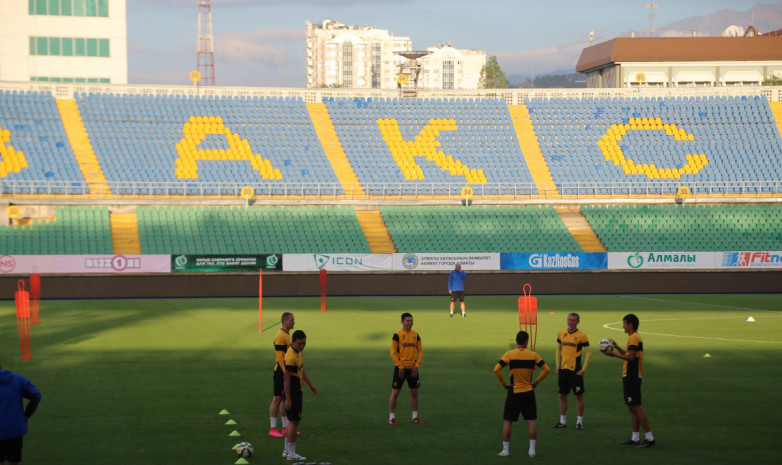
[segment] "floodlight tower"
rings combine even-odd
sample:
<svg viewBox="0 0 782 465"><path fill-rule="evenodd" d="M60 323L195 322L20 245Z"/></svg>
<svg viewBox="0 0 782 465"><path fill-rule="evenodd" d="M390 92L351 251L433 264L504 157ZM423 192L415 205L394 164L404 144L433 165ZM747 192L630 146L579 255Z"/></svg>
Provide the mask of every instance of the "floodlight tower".
<svg viewBox="0 0 782 465"><path fill-rule="evenodd" d="M211 4L211 0L199 0L197 50L197 70L199 71L201 79L197 82L198 86L216 86L214 66L214 51L212 27Z"/></svg>
<svg viewBox="0 0 782 465"><path fill-rule="evenodd" d="M650 37L653 37L655 33L654 25L654 21L655 17L654 11L659 5L655 3L648 3L644 5L649 11L649 17L648 15L650 25L649 32Z"/></svg>
<svg viewBox="0 0 782 465"><path fill-rule="evenodd" d="M397 84L400 97L417 97L419 76L422 68L421 64L418 60L422 57L432 53L429 51L402 51L394 53L408 59L399 66L399 72L397 76Z"/></svg>

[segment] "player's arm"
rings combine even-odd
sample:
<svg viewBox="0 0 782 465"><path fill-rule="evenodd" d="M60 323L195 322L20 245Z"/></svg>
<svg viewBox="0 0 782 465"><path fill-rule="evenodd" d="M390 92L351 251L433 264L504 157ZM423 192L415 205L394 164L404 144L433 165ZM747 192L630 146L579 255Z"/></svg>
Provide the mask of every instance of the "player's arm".
<svg viewBox="0 0 782 465"><path fill-rule="evenodd" d="M275 348L275 358L278 365L283 371L285 366L284 358L288 348L285 342L280 343L280 341L275 340L274 346Z"/></svg>
<svg viewBox="0 0 782 465"><path fill-rule="evenodd" d="M558 336L555 354L555 373L558 374L559 372L561 362L562 350L561 341Z"/></svg>
<svg viewBox="0 0 782 465"><path fill-rule="evenodd" d="M591 352L589 344L582 347L582 354L584 358L584 362L580 371L576 373L577 375L582 376L584 375L587 369L589 363L591 359Z"/></svg>
<svg viewBox="0 0 782 465"><path fill-rule="evenodd" d="M418 370L422 362L423 351L422 350L422 344L421 339L419 334L416 346L416 351L417 355L415 364L411 372L413 376L418 376Z"/></svg>
<svg viewBox="0 0 782 465"><path fill-rule="evenodd" d="M290 409L292 404L291 389L291 381L292 371L285 367L284 376L284 383L285 405L286 409Z"/></svg>
<svg viewBox="0 0 782 465"><path fill-rule="evenodd" d="M403 367L399 354L399 336L395 333L392 338L390 350L390 355L394 365L402 369Z"/></svg>
<svg viewBox="0 0 782 465"><path fill-rule="evenodd" d="M25 424L29 419L34 413L37 409L39 404L42 397L40 392L36 386L32 384L28 379L23 386L23 390L22 394L24 398L28 399L29 401L24 411Z"/></svg>
<svg viewBox="0 0 782 465"><path fill-rule="evenodd" d="M534 389L550 372L550 368L546 362L541 360L537 365L542 370L538 377L531 384Z"/></svg>
<svg viewBox="0 0 782 465"><path fill-rule="evenodd" d="M302 367L302 378L304 381L310 388L315 396L318 392L318 390L316 386L312 382L308 376L307 372Z"/></svg>
<svg viewBox="0 0 782 465"><path fill-rule="evenodd" d="M508 364L502 359L494 366L494 372L501 385L506 389L512 386L506 382L502 373L502 369Z"/></svg>

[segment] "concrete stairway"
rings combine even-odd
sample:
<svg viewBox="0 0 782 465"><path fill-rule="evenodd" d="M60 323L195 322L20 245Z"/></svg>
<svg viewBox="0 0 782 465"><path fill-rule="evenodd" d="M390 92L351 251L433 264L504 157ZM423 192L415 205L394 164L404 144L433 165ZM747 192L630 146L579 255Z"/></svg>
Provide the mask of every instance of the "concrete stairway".
<svg viewBox="0 0 782 465"><path fill-rule="evenodd" d="M556 209L560 217L570 232L581 247L585 252L606 252L607 250L602 242L591 227L577 206L557 206Z"/></svg>

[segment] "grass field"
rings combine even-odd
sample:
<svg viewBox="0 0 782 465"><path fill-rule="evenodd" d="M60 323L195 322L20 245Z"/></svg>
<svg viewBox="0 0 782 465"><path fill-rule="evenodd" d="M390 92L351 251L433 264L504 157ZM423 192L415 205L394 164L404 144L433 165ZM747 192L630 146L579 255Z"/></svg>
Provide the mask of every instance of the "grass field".
<svg viewBox="0 0 782 465"><path fill-rule="evenodd" d="M297 451L309 460L339 464L394 464L575 463L705 464L778 463L782 448L777 411L782 400L782 295L747 295L540 296L537 351L553 366L556 331L565 327L566 313L577 310L595 349L586 379L585 431L575 431L575 403L572 397L567 430L551 430L559 415L554 372L537 389L539 421L538 457L528 459L526 425L515 424L510 458L498 457L504 392L491 371L499 358L513 343L518 324L515 296L468 297L468 319L448 317L446 297L330 298L327 313L319 312L319 299L285 298L264 300L264 332L258 333L257 299L219 299L43 301L40 324L33 327L32 360L21 360L12 301L0 301L0 365L31 378L44 395L26 438L24 464L56 464L234 464L233 446L240 441L250 441L256 448L250 464L289 463L281 458L282 440L266 437L271 394L272 343L282 311L294 311L298 328L308 332L305 367L321 392L315 397L305 388L304 416ZM629 415L621 397L621 362L595 351L598 339L611 336L624 346L621 318L630 311L638 314L645 347L643 402L659 446L646 451L617 445L630 436ZM400 328L399 316L410 310L424 346L420 414L424 425L410 424L409 392L404 388L397 410L398 427L386 424L392 366L389 355L390 335ZM229 418L239 423L235 427L224 425ZM228 436L236 428L240 438ZM230 416L217 415L224 408Z"/></svg>

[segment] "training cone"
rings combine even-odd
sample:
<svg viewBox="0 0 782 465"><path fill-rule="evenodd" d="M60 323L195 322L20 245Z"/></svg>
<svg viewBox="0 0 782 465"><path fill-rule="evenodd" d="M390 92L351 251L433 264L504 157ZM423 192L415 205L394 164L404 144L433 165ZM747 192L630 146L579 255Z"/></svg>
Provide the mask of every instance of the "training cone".
<svg viewBox="0 0 782 465"><path fill-rule="evenodd" d="M227 425L235 425L238 423L232 419L230 419L224 424Z"/></svg>
<svg viewBox="0 0 782 465"><path fill-rule="evenodd" d="M705 358L711 358L711 355L708 353L707 353L702 357Z"/></svg>
<svg viewBox="0 0 782 465"><path fill-rule="evenodd" d="M249 463L246 459L242 458L240 458L234 463L237 464L249 464Z"/></svg>
<svg viewBox="0 0 782 465"><path fill-rule="evenodd" d="M228 435L232 437L238 437L242 435L238 432L238 431L234 430Z"/></svg>
<svg viewBox="0 0 782 465"><path fill-rule="evenodd" d="M226 410L224 408L220 413L219 411L219 415L227 415L231 414Z"/></svg>
<svg viewBox="0 0 782 465"><path fill-rule="evenodd" d="M241 443L238 443L234 445L232 449L233 450L239 449L237 448L239 447Z"/></svg>
<svg viewBox="0 0 782 465"><path fill-rule="evenodd" d="M755 322L756 320L751 316L745 321L750 322Z"/></svg>

